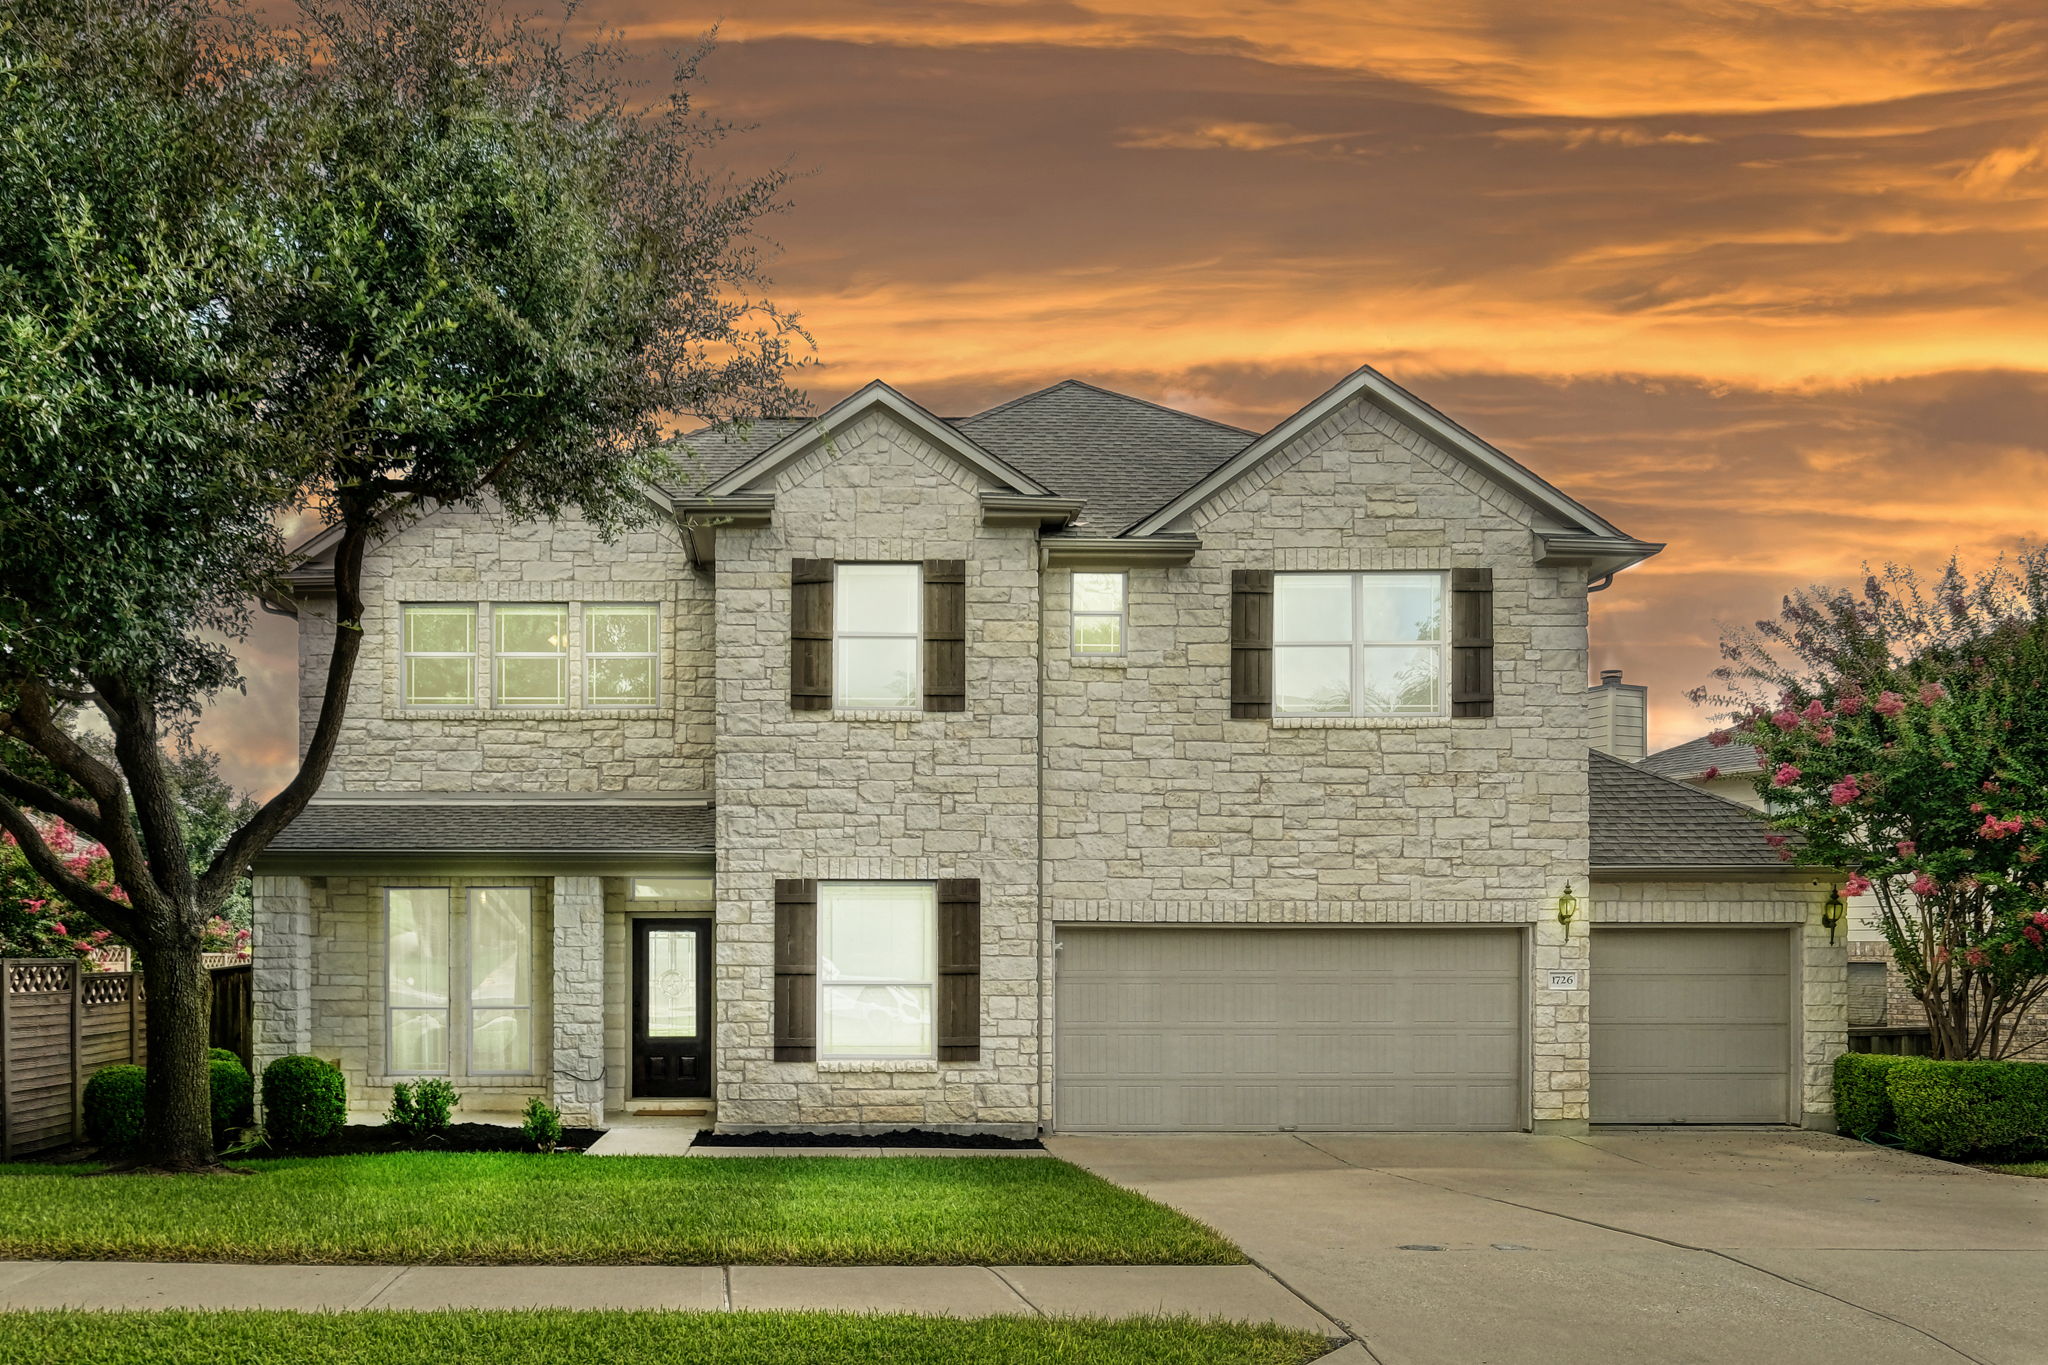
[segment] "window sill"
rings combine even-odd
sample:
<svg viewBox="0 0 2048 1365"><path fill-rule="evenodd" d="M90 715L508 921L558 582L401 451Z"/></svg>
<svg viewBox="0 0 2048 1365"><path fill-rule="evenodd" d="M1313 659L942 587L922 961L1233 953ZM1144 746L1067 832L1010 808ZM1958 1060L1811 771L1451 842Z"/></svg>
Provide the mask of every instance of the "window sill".
<svg viewBox="0 0 2048 1365"><path fill-rule="evenodd" d="M1069 655L1068 662L1072 665L1082 667L1112 668L1121 669L1126 667L1129 661L1127 655Z"/></svg>
<svg viewBox="0 0 2048 1365"><path fill-rule="evenodd" d="M939 1069L938 1062L930 1059L826 1059L816 1063L818 1072L828 1074L868 1073L912 1073L935 1074Z"/></svg>
<svg viewBox="0 0 2048 1365"><path fill-rule="evenodd" d="M856 722L882 722L905 723L936 717L942 714L955 714L906 709L878 709L836 708L825 714L832 720Z"/></svg>
<svg viewBox="0 0 2048 1365"><path fill-rule="evenodd" d="M671 712L660 707L427 707L398 705L385 707L384 718L398 720L433 720L484 723L504 721L619 719L657 719L672 718Z"/></svg>
<svg viewBox="0 0 2048 1365"><path fill-rule="evenodd" d="M1446 727L1453 723L1449 716L1310 716L1291 715L1271 717L1271 728L1308 730L1319 729L1390 730Z"/></svg>

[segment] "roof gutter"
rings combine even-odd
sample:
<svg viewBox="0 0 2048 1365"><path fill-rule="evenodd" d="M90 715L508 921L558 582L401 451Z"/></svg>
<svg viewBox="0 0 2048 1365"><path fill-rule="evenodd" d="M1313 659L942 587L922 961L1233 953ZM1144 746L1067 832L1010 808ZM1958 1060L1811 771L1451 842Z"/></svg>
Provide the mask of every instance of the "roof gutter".
<svg viewBox="0 0 2048 1365"><path fill-rule="evenodd" d="M1080 569L1150 567L1172 567L1190 562L1202 546L1198 537L1189 536L1116 537L1058 536L1040 539L1043 566Z"/></svg>

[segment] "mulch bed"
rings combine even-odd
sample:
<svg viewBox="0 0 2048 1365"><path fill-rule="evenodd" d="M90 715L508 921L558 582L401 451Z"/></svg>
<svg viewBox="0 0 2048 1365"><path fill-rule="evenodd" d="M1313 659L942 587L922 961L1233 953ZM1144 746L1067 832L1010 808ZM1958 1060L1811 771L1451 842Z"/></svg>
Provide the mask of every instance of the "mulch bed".
<svg viewBox="0 0 2048 1365"><path fill-rule="evenodd" d="M1043 1145L1037 1138L1015 1138L989 1134L957 1134L918 1129L900 1129L874 1134L825 1133L794 1131L736 1133L699 1132L693 1145L711 1147L916 1148L963 1148L997 1150L1038 1149Z"/></svg>
<svg viewBox="0 0 2048 1365"><path fill-rule="evenodd" d="M286 1150L275 1148L244 1154L250 1156L340 1156L412 1151L445 1152L533 1152L535 1148L518 1127L481 1123L453 1123L445 1130L421 1142L388 1125L350 1124L319 1144ZM606 1130L586 1127L565 1127L557 1153L577 1154L594 1144Z"/></svg>

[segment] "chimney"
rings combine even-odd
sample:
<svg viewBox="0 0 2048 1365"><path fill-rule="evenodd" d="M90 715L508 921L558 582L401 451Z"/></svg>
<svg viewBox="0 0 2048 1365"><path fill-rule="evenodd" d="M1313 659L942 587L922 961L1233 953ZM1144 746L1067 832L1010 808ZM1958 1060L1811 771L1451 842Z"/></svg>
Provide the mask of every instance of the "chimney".
<svg viewBox="0 0 2048 1365"><path fill-rule="evenodd" d="M1647 755L1647 686L1624 684L1622 669L1602 669L1599 685L1588 689L1591 718L1589 741L1592 748L1628 762L1638 762Z"/></svg>

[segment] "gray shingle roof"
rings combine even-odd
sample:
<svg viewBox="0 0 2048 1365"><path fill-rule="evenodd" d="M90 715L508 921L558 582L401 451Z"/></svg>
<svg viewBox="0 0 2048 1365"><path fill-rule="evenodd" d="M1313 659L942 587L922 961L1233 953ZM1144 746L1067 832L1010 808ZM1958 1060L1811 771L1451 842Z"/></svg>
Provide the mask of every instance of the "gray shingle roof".
<svg viewBox="0 0 2048 1365"><path fill-rule="evenodd" d="M1761 766L1753 746L1746 743L1731 743L1721 746L1714 746L1706 735L1651 754L1637 764L1643 770L1678 779L1696 778L1710 767L1718 767L1723 775L1736 775L1758 771Z"/></svg>
<svg viewBox="0 0 2048 1365"><path fill-rule="evenodd" d="M1769 830L1762 818L1742 805L1594 750L1589 755L1591 863L1597 869L1672 867L1779 869L1785 866L1776 849L1764 841Z"/></svg>
<svg viewBox="0 0 2048 1365"><path fill-rule="evenodd" d="M272 844L266 854L345 853L425 854L521 853L634 854L709 854L713 847L713 815L710 806L669 803L631 804L623 802L497 801L475 797L447 801L313 802Z"/></svg>
<svg viewBox="0 0 2048 1365"><path fill-rule="evenodd" d="M1074 380L1067 380L952 423L990 451L1060 494L1085 498L1086 506L1068 533L1080 535L1114 535L1165 504L1256 439L1254 433Z"/></svg>
<svg viewBox="0 0 2048 1365"><path fill-rule="evenodd" d="M678 466L663 482L663 491L674 497L703 489L760 454L809 421L809 417L770 417L755 419L746 424L704 427L676 438L667 448Z"/></svg>

